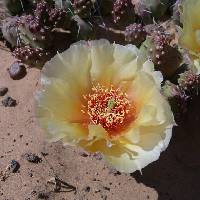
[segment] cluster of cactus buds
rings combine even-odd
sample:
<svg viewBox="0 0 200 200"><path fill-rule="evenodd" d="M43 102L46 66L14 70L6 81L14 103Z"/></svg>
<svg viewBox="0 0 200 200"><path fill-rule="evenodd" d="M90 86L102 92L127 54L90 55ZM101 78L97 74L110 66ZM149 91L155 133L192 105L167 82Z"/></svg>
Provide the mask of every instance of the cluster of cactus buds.
<svg viewBox="0 0 200 200"><path fill-rule="evenodd" d="M42 25L41 24L37 18L31 15L25 15L19 18L18 27L20 38L23 44L33 46L31 47L40 48L45 48L45 49L49 47L51 42L52 42L52 36L51 31L49 28Z"/></svg>
<svg viewBox="0 0 200 200"><path fill-rule="evenodd" d="M150 58L154 63L157 69L161 71L165 77L169 77L173 75L179 66L182 60L182 57L180 53L177 48L170 45L171 40L171 36L164 31L163 31L159 29L158 30L154 30L154 31L149 37L150 41L149 50L149 54Z"/></svg>
<svg viewBox="0 0 200 200"><path fill-rule="evenodd" d="M39 1L36 5L36 9L34 11L34 15L39 21L42 20L41 22L44 23L45 23L45 22L48 18L48 14L50 7L50 6L46 1L42 0L43 1Z"/></svg>
<svg viewBox="0 0 200 200"><path fill-rule="evenodd" d="M45 51L41 48L33 48L29 46L23 46L25 47L20 47L16 48L13 52L13 55L21 62L30 66L41 66L49 59L51 55L50 53Z"/></svg>
<svg viewBox="0 0 200 200"><path fill-rule="evenodd" d="M55 35L52 31L56 28L67 29L70 25L70 20L65 10L51 7L46 1L42 0L37 3L34 12L33 10L34 15L31 14L23 15L20 17L8 18L4 23L3 28L3 36L13 47L27 45L36 48L40 48L47 49L51 47Z"/></svg>
<svg viewBox="0 0 200 200"><path fill-rule="evenodd" d="M126 27L126 28L124 32L125 37L125 41L128 41L126 42L131 43L137 46L140 46L142 42L144 42L146 38L147 33L146 32L143 26L141 25L143 24L140 24L134 23L130 25Z"/></svg>
<svg viewBox="0 0 200 200"><path fill-rule="evenodd" d="M70 21L65 10L61 9L53 8L55 9L51 9L48 14L49 14L49 18L48 19L49 23L52 28L61 28L65 29L69 28L70 24Z"/></svg>
<svg viewBox="0 0 200 200"><path fill-rule="evenodd" d="M162 93L168 100L170 104L175 117L175 120L178 124L181 121L184 115L187 111L188 103L188 97L185 93L179 86L174 84L169 81L166 81L162 88Z"/></svg>
<svg viewBox="0 0 200 200"><path fill-rule="evenodd" d="M18 47L14 50L13 55L22 62L31 66L40 66L44 64L51 54L49 52L51 48L55 47L54 53L60 47L53 43L58 34L53 31L57 28L66 29L70 26L70 21L66 11L62 9L51 7L47 2L42 0L37 3L34 12L33 10L34 15L30 14L23 15L20 17L11 18L4 23L3 29L3 33L4 37L13 47Z"/></svg>
<svg viewBox="0 0 200 200"><path fill-rule="evenodd" d="M200 76L196 74L191 70L188 70L180 74L180 76L178 80L178 83L180 87L181 88L189 95L191 95L196 94L197 96L200 87L199 82L200 84Z"/></svg>

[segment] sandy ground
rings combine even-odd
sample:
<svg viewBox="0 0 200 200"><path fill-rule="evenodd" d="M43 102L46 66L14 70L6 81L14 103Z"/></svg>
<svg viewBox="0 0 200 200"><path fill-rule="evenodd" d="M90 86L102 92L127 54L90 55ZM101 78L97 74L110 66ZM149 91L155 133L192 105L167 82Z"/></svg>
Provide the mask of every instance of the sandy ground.
<svg viewBox="0 0 200 200"><path fill-rule="evenodd" d="M28 73L25 78L17 81L11 79L8 74L7 69L14 60L10 52L6 49L0 49L0 87L7 86L9 89L8 95L16 99L18 103L16 107L7 107L0 106L0 171L3 173L12 159L19 161L20 167L17 173L11 173L6 180L0 182L0 200L23 200L42 199L69 200L141 200L149 199L158 200L199 200L200 192L200 174L199 163L195 161L199 159L199 146L195 142L200 138L190 139L192 135L199 133L198 129L191 134L191 127L186 126L176 128L172 142L166 152L162 153L160 160L152 164L143 170L143 175L137 172L131 175L118 173L106 164L99 155L88 155L79 149L71 147L63 147L61 143L56 143L50 144L46 143L42 131L38 126L34 114L34 100L33 96L38 86L38 81L40 74L39 69L28 69ZM65 183L59 192L54 192L54 186L46 182L51 178L56 176L65 182ZM41 157L42 161L38 164L28 162L23 155L30 152L34 153ZM195 117L191 119L192 123L192 128L199 127L199 118Z"/></svg>

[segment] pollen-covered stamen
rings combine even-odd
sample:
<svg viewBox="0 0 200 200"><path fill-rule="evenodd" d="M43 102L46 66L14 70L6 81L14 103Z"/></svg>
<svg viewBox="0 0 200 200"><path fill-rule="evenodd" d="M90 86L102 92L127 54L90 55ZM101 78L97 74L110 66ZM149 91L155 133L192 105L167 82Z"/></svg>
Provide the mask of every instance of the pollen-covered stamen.
<svg viewBox="0 0 200 200"><path fill-rule="evenodd" d="M129 116L131 105L126 93L124 93L118 88L116 89L112 86L109 88L104 87L98 84L98 85L93 87L91 93L85 96L84 97L87 103L86 109L90 119L92 123L93 123L97 125L99 124L103 126L108 132L117 130L122 127L126 123L127 119Z"/></svg>

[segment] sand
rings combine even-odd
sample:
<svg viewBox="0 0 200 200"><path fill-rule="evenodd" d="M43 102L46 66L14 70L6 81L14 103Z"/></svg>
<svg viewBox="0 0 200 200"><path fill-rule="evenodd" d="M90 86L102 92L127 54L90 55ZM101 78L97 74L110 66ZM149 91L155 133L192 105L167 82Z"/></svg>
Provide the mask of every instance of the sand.
<svg viewBox="0 0 200 200"><path fill-rule="evenodd" d="M142 175L138 172L131 174L122 174L118 173L104 162L99 155L91 155L78 148L68 146L64 147L61 142L52 143L50 144L45 141L45 137L34 116L34 100L33 96L38 87L38 82L40 75L40 70L36 69L28 69L27 74L22 80L12 80L9 76L7 69L14 60L10 52L1 43L0 54L0 87L7 86L9 89L8 95L16 99L18 103L16 107L8 107L0 106L0 171L3 173L12 159L19 161L20 167L16 173L11 173L4 181L0 181L0 200L30 200L34 199L77 200L143 200L147 199L154 200L200 200L200 166L198 161L200 153L199 144L194 142L199 140L198 134L199 118L192 118L192 126L176 127L173 134L173 138L168 149L161 154L160 160L153 163L147 167L142 171ZM54 191L55 185L47 183L49 179L56 176L64 182L63 187L57 192ZM30 152L38 155L43 160L38 163L30 163L23 155ZM191 135L196 135L192 139ZM0 97L0 102L3 98L4 97Z"/></svg>

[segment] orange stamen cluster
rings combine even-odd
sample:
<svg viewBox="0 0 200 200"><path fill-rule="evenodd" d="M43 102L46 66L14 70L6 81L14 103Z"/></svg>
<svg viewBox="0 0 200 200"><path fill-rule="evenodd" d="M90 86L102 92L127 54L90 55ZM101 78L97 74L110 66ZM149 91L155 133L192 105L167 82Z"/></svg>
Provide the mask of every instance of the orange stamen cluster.
<svg viewBox="0 0 200 200"><path fill-rule="evenodd" d="M112 85L109 89L102 86L98 84L97 86L93 86L92 91L91 93L85 96L84 97L87 103L87 112L89 116L91 122L97 125L100 125L108 131L113 131L117 130L122 127L125 123L127 118L128 115L129 117L130 109L130 102L127 96L127 94L122 92L119 88L115 89L114 89Z"/></svg>

